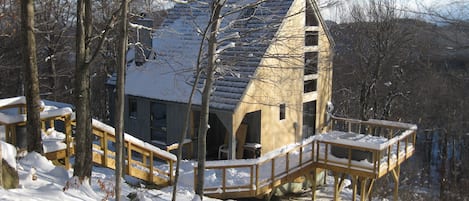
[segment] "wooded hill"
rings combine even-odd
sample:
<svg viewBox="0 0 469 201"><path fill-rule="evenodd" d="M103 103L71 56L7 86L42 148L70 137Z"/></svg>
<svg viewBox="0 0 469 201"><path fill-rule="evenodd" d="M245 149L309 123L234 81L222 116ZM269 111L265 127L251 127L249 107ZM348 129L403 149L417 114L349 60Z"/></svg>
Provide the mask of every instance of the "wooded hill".
<svg viewBox="0 0 469 201"><path fill-rule="evenodd" d="M419 128L430 129L445 129L456 134L463 134L469 132L469 115L464 112L469 106L469 59L469 24L450 24L441 26L414 19L397 19L384 23L360 22L343 24L329 23L331 32L336 44L336 54L334 60L333 100L337 109L336 114L359 118L381 118L419 123Z"/></svg>

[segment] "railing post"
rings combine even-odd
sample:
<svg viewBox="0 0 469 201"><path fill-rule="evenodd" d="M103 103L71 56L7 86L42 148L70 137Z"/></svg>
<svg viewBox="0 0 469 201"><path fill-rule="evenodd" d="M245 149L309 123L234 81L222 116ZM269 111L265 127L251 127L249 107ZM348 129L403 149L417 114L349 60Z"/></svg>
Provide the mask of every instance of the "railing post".
<svg viewBox="0 0 469 201"><path fill-rule="evenodd" d="M222 169L222 192L225 193L226 191L226 169L224 166Z"/></svg>
<svg viewBox="0 0 469 201"><path fill-rule="evenodd" d="M103 132L103 138L102 136L103 142L102 146L101 144L104 154L103 159L104 167L108 167L108 134L107 132Z"/></svg>
<svg viewBox="0 0 469 201"><path fill-rule="evenodd" d="M65 138L66 148L65 166L66 169L70 169L70 158L72 154L71 153L71 137L72 133L71 126L71 115L67 115L65 118L65 123L64 121L65 127L65 134L66 140Z"/></svg>
<svg viewBox="0 0 469 201"><path fill-rule="evenodd" d="M127 146L127 167L128 175L131 175L131 159L132 161L131 152L131 148L132 144L131 141L128 141Z"/></svg>
<svg viewBox="0 0 469 201"><path fill-rule="evenodd" d="M260 190L259 189L259 164L257 164L255 165L256 169L256 195L258 194Z"/></svg>
<svg viewBox="0 0 469 201"><path fill-rule="evenodd" d="M149 169L150 169L149 180L151 182L153 182L154 178L153 180L154 174L154 170L153 155L153 151L150 151L150 158L149 162L150 160ZM170 167L170 172L171 170L171 165ZM171 175L171 172L170 173Z"/></svg>
<svg viewBox="0 0 469 201"><path fill-rule="evenodd" d="M174 161L173 160L169 160L169 164L170 162L169 167L170 167L169 170L169 183L172 184L173 184L174 180L173 174L174 170L173 172L174 167L174 163L173 163ZM153 166L153 165L154 164L150 165ZM180 171L178 170L177 170L175 171Z"/></svg>
<svg viewBox="0 0 469 201"><path fill-rule="evenodd" d="M250 167L250 187L253 191L254 189L253 190L254 183L254 178L253 177L254 173L254 169L252 165Z"/></svg>
<svg viewBox="0 0 469 201"><path fill-rule="evenodd" d="M300 147L299 160L299 165L301 168L302 164L302 157L304 149L304 147L302 146ZM314 150L314 147L313 148Z"/></svg>
<svg viewBox="0 0 469 201"><path fill-rule="evenodd" d="M271 187L273 188L275 176L275 158L272 158L271 163Z"/></svg>

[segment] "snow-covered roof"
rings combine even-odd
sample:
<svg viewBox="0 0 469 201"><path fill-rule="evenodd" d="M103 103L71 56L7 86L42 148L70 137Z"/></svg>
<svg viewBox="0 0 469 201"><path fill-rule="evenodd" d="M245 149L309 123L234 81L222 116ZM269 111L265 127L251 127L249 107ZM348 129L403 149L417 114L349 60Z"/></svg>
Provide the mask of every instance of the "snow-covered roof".
<svg viewBox="0 0 469 201"><path fill-rule="evenodd" d="M176 4L174 8L168 11L168 15L161 27L154 35L153 46L157 56L155 61L150 61L141 66L132 65L128 67L125 88L126 94L131 95L166 101L186 103L191 92L191 84L194 80L194 75L201 38L201 32L208 22L209 8L208 0L196 1L187 4ZM222 65L230 68L229 72L221 72L214 85L215 89L211 97L210 107L214 109L233 111L238 104L267 49L278 30L291 5L294 0L269 0L251 9L244 9L240 12L225 17L222 23L222 27L230 25L226 32L220 34L220 37L239 34L239 38L225 41L224 44L234 43L235 47L221 52L219 57ZM222 14L232 11L247 3L256 2L252 0L228 0ZM202 99L199 91L194 98L194 104L200 104ZM231 24L234 19L244 19ZM202 79L199 84L203 83Z"/></svg>

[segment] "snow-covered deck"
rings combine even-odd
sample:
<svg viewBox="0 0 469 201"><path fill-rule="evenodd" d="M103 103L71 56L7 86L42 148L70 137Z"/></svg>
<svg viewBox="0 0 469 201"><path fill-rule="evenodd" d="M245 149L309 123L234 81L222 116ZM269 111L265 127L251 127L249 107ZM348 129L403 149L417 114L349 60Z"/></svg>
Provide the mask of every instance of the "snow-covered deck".
<svg viewBox="0 0 469 201"><path fill-rule="evenodd" d="M416 125L395 122L374 120L364 121L334 117L330 125L332 129L329 133L313 136L297 144L288 145L273 151L257 159L221 161L210 161L206 163L205 193L209 196L225 199L227 198L258 197L268 193L280 185L290 182L300 176L306 176L318 168L326 169L341 174L348 174L354 177L377 179L395 170L400 164L413 155L415 149ZM365 159L355 158L357 154L361 154ZM339 150L339 154L332 150L332 147ZM369 188L373 187L371 182ZM340 189L338 184L337 191Z"/></svg>

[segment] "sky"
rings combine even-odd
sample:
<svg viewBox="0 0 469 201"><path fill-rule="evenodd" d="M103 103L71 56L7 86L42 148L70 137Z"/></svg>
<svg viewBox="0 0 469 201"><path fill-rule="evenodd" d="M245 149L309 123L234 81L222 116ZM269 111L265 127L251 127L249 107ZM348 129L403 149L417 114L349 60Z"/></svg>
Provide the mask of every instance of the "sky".
<svg viewBox="0 0 469 201"><path fill-rule="evenodd" d="M463 18L468 19L469 17L469 1L465 0L395 0L397 6L402 10L407 11L411 11L424 12L429 9L435 9L445 15L451 15L450 17L459 19ZM335 6L328 8L321 8L321 12L325 20L332 20L338 22L342 22L349 17L346 16L349 12L348 9L353 4L357 2L370 2L367 0L340 0L340 3ZM411 13L407 12L406 16L415 16L420 18L424 18L428 19L429 17L419 15L418 17L415 13ZM327 0L325 0L318 0L323 2Z"/></svg>

